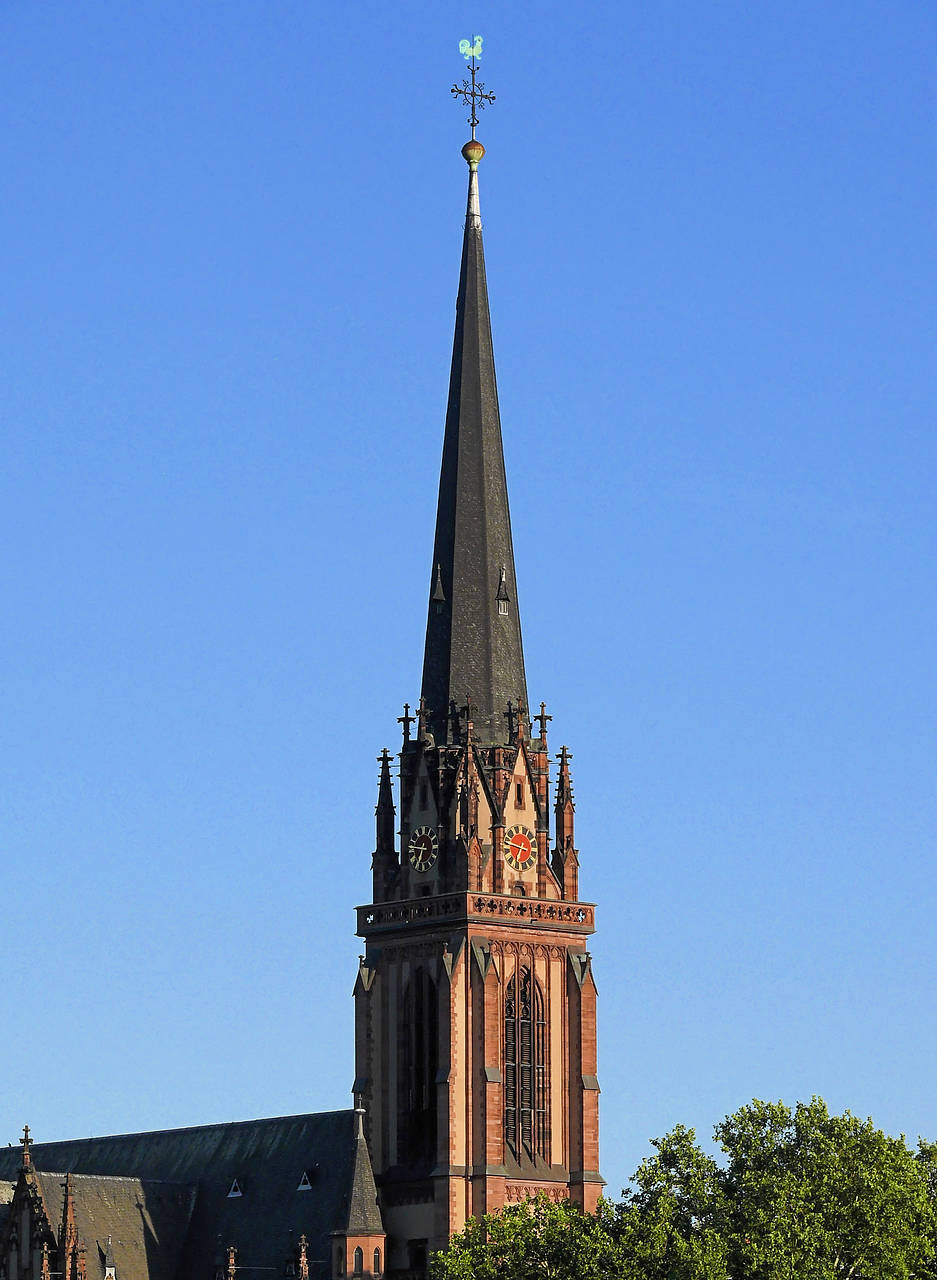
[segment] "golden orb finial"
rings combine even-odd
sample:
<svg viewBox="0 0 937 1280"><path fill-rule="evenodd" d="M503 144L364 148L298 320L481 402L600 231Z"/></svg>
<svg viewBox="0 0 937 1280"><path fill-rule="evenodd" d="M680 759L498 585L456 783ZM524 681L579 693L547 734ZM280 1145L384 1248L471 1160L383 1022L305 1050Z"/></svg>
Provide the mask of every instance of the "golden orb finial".
<svg viewBox="0 0 937 1280"><path fill-rule="evenodd" d="M485 156L485 149L481 142L476 139L472 139L465 143L461 150L461 153L472 171L476 170L479 162Z"/></svg>

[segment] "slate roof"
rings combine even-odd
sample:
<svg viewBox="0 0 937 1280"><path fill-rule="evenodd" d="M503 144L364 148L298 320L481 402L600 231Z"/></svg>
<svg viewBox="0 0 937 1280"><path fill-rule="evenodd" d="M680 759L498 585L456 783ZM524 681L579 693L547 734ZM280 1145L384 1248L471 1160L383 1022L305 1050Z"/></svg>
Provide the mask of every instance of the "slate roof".
<svg viewBox="0 0 937 1280"><path fill-rule="evenodd" d="M59 1184L65 1172L93 1176L74 1181L76 1213L93 1216L93 1235L89 1239L78 1225L88 1249L89 1277L94 1277L92 1248L109 1234L117 1240L118 1231L104 1226L106 1215L126 1212L127 1197L139 1193L155 1228L181 1233L170 1253L176 1268L140 1273L142 1280L183 1280L210 1275L219 1249L232 1244L238 1249L238 1267L282 1270L302 1232L307 1236L311 1274L328 1274L329 1233L342 1229L366 1179L359 1169L361 1157L354 1112L348 1110L108 1137L31 1145L32 1166L38 1171L55 1171ZM0 1179L15 1179L22 1159L20 1148L0 1149ZM193 1194L190 1214L183 1225L185 1196ZM231 1199L228 1194L235 1178L243 1194ZM305 1171L311 1189L297 1190ZM108 1196L114 1199L113 1207L104 1207ZM87 1191L88 1205L78 1209Z"/></svg>
<svg viewBox="0 0 937 1280"><path fill-rule="evenodd" d="M74 1175L71 1180L76 1225L79 1236L85 1245L88 1274L91 1280L103 1275L108 1238L112 1240L112 1253L120 1280L176 1280L180 1259L196 1200L196 1187L182 1184L146 1181L134 1178ZM57 1234L62 1218L64 1195L64 1174L35 1171L51 1227Z"/></svg>
<svg viewBox="0 0 937 1280"><path fill-rule="evenodd" d="M521 633L480 217L478 213L477 172L470 172L447 412L440 479L421 694L430 710L429 725L437 744L454 741L453 726L448 715L451 700L461 709L469 696L478 709L473 717L476 736L481 742L507 742L506 705L527 700ZM499 598L507 603L504 615L499 608Z"/></svg>
<svg viewBox="0 0 937 1280"><path fill-rule="evenodd" d="M379 1234L383 1232L382 1220L378 1204L376 1186L362 1125L358 1124L354 1160L347 1214L341 1225L348 1235L362 1235Z"/></svg>

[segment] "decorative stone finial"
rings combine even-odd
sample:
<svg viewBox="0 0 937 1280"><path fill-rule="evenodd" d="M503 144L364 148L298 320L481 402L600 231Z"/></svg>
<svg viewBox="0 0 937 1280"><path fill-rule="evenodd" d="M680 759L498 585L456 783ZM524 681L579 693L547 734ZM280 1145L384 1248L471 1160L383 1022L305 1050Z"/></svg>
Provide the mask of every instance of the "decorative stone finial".
<svg viewBox="0 0 937 1280"><path fill-rule="evenodd" d="M355 1091L354 1096L355 1139L363 1139L365 1135L364 1123L366 1115L366 1110L364 1106L364 1099L361 1093Z"/></svg>
<svg viewBox="0 0 937 1280"><path fill-rule="evenodd" d="M410 715L410 703L404 702L404 715L397 718L397 722L403 725L403 733L404 745L410 742L410 727L414 722L416 718ZM388 755L387 750L385 747L380 758L382 760Z"/></svg>
<svg viewBox="0 0 937 1280"><path fill-rule="evenodd" d="M533 718L539 722L540 732L540 737L543 745L543 749L547 750L547 725L553 718L546 713L546 704L542 701L540 705L540 714Z"/></svg>

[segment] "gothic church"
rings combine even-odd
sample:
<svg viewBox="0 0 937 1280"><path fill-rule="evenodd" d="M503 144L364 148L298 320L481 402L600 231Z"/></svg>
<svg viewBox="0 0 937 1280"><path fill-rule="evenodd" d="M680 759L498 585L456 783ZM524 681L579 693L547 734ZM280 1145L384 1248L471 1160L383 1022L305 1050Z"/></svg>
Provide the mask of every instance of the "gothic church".
<svg viewBox="0 0 937 1280"><path fill-rule="evenodd" d="M599 1196L596 995L587 943L595 925L593 904L580 901L569 752L560 750L553 783L546 709L529 712L490 325L478 192L478 165L485 150L474 138L462 150L470 175L430 584L421 695L415 716L404 706L397 806L389 752L381 757L371 904L358 908L358 931L366 944L355 984L355 1106L352 1110L36 1145L25 1130L20 1148L0 1150L0 1280L233 1280L244 1272L299 1277L423 1280L428 1259L468 1219L538 1192L593 1210Z"/></svg>

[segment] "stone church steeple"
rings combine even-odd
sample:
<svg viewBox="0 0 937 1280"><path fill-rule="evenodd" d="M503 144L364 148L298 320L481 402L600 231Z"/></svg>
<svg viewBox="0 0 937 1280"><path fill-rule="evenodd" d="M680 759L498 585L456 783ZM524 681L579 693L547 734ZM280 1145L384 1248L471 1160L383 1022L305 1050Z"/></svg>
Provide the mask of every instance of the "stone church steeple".
<svg viewBox="0 0 937 1280"><path fill-rule="evenodd" d="M358 908L358 931L365 941L356 986L356 1082L366 1113L366 1133L386 1229L388 1273L423 1274L428 1256L468 1219L540 1191L593 1210L603 1185L598 1169L598 1084L596 1076L596 993L587 941L594 928L594 906L578 899L579 856L574 841L570 754L561 750L553 814L546 706L529 715L479 212L478 165L484 153L473 132L462 153L469 166L469 185L429 596L422 693L416 715L405 704L396 806L388 752L381 757L371 904Z"/></svg>

